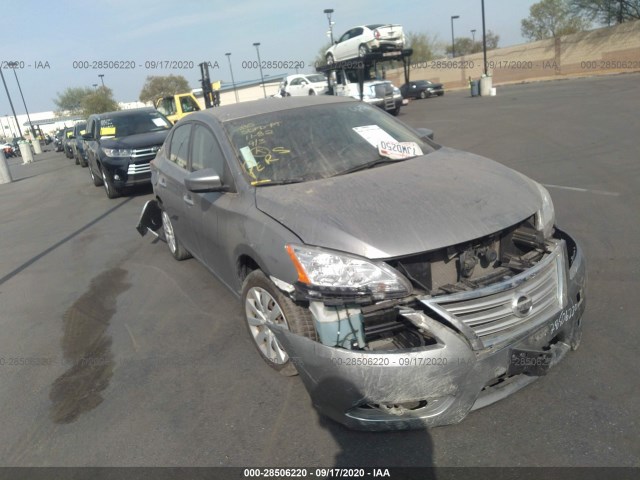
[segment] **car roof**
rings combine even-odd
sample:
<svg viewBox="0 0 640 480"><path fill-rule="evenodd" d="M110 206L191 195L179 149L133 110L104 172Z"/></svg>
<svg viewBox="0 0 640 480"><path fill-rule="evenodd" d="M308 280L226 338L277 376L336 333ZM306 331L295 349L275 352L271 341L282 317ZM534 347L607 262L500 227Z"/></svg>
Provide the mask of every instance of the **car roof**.
<svg viewBox="0 0 640 480"><path fill-rule="evenodd" d="M328 96L308 96L277 98L270 98L233 104L214 108L190 114L188 118L196 118L206 116L217 118L219 122L224 122L261 114L283 111L319 105L349 103L359 101L350 97L334 96L326 95Z"/></svg>
<svg viewBox="0 0 640 480"><path fill-rule="evenodd" d="M111 118L120 116L124 116L131 113L153 112L157 112L156 108L150 107L141 107L143 108L129 109L110 112L107 112L96 114L91 115L92 117L100 119L103 118Z"/></svg>

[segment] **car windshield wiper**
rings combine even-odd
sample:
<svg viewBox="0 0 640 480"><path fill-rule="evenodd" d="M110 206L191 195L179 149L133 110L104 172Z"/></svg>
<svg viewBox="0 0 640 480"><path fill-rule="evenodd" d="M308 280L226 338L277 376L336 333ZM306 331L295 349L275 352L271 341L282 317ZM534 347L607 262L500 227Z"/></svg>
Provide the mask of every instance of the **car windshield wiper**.
<svg viewBox="0 0 640 480"><path fill-rule="evenodd" d="M318 178L316 177L295 177L297 178L292 178L280 180L272 180L268 179L262 180L258 180L251 182L251 186L263 186L284 185L304 182Z"/></svg>
<svg viewBox="0 0 640 480"><path fill-rule="evenodd" d="M357 171L369 169L374 167L388 163L394 163L409 159L407 158L393 159L381 156L379 158L373 161L363 164L355 166L340 172L333 176L339 176L355 172Z"/></svg>

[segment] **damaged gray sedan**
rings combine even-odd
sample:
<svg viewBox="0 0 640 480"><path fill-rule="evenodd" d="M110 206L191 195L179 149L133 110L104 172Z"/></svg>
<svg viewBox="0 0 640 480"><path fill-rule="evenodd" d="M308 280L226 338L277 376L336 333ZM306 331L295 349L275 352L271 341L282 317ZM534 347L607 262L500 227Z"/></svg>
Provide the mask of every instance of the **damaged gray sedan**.
<svg viewBox="0 0 640 480"><path fill-rule="evenodd" d="M411 128L379 109L351 99L304 97L242 103L192 114L174 127L151 166L155 199L146 203L137 229L143 234L149 231L165 239L173 256L179 260L193 255L241 299L247 329L265 363L286 375L299 374L318 411L352 428L370 430L418 428L459 422L471 411L497 401L542 376L580 342L581 319L585 306L585 262L578 243L556 226L552 200L543 186L493 161L434 144L430 130Z"/></svg>

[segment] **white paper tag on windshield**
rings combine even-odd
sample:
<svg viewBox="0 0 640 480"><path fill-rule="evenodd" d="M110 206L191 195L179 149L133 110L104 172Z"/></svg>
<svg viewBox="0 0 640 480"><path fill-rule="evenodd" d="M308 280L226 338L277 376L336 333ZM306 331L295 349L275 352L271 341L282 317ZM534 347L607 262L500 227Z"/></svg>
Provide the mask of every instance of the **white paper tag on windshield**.
<svg viewBox="0 0 640 480"><path fill-rule="evenodd" d="M378 146L378 151L380 155L391 159L404 159L424 155L418 144L414 142L395 142L381 141Z"/></svg>
<svg viewBox="0 0 640 480"><path fill-rule="evenodd" d="M247 168L248 171L252 168L257 166L257 163L251 151L251 147L247 146L240 148L240 152Z"/></svg>
<svg viewBox="0 0 640 480"><path fill-rule="evenodd" d="M167 122L164 119L160 118L152 118L152 122L157 126L159 127L163 127L167 126Z"/></svg>
<svg viewBox="0 0 640 480"><path fill-rule="evenodd" d="M377 125L367 125L369 126L353 127L353 130L357 133L376 149L381 141L392 142L396 142L396 140L392 137L385 131Z"/></svg>

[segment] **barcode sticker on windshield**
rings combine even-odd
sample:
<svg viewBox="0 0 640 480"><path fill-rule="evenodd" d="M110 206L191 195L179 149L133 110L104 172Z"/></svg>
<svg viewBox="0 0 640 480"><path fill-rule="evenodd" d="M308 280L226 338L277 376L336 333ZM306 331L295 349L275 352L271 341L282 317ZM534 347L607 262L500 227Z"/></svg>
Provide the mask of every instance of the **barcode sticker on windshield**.
<svg viewBox="0 0 640 480"><path fill-rule="evenodd" d="M251 147L247 146L240 148L240 152L242 156L246 166L247 170L249 170L257 166L257 163L251 151Z"/></svg>
<svg viewBox="0 0 640 480"><path fill-rule="evenodd" d="M401 159L410 158L423 155L422 151L418 144L414 142L395 142L381 141L378 146L378 151L380 155L391 159Z"/></svg>
<svg viewBox="0 0 640 480"><path fill-rule="evenodd" d="M367 125L369 126L353 127L353 130L357 133L376 149L379 145L382 141L397 143L395 139L377 125Z"/></svg>

